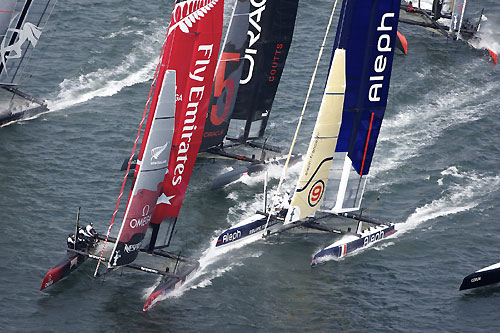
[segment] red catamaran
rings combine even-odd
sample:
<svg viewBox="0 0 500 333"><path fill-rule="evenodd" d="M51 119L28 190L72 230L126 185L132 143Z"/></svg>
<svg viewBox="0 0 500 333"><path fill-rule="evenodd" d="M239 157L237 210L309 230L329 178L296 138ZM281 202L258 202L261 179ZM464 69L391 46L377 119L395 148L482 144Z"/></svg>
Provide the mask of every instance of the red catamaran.
<svg viewBox="0 0 500 333"><path fill-rule="evenodd" d="M116 217L133 156L131 155L115 210L106 236L97 236L98 240L87 246L76 243L46 275L41 286L42 290L66 276L88 258L98 260L95 276L103 274L99 269L101 262L107 263L106 273L122 266L164 276L160 283L146 301L143 311L148 310L166 293L182 284L199 266L198 261L165 250L169 245L201 142L218 54L222 31L224 0L187 0L176 2L162 50L161 59L157 68L144 114L132 152L135 151L147 110L149 111L133 181L121 227L116 238L109 236Z"/></svg>

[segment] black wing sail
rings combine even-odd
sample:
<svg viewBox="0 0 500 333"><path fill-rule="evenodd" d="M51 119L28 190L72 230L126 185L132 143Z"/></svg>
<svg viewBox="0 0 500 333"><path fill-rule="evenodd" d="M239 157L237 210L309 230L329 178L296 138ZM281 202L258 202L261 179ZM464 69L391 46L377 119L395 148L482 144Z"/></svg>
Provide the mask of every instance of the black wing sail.
<svg viewBox="0 0 500 333"><path fill-rule="evenodd" d="M236 6L217 71L209 114L205 127L202 149L205 150L221 143L225 137L243 142L249 139L255 139L263 136L285 63L292 40L298 4L298 0L266 0L258 2L243 0L239 0ZM245 37L242 49L236 42L241 41L241 36ZM244 9L248 10L248 15L244 16ZM240 58L235 58L238 53Z"/></svg>

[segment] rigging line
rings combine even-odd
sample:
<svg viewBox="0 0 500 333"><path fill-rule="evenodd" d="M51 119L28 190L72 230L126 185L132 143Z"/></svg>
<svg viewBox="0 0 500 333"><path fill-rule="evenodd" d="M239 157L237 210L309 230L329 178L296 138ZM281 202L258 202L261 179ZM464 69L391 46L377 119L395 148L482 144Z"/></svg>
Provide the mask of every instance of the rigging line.
<svg viewBox="0 0 500 333"><path fill-rule="evenodd" d="M307 105L308 101L314 82L319 65L326 42L338 1L339 0L335 0L335 1L329 20L325 33L323 41L320 49L315 67L310 83L308 90L299 119L297 125L296 129L286 161L284 165L283 171L272 201L272 206L273 208L276 204L279 191L286 176L288 166L298 134ZM267 230L271 216L269 213L266 223L264 231L264 236L267 232Z"/></svg>
<svg viewBox="0 0 500 333"><path fill-rule="evenodd" d="M94 275L95 278L97 276L99 267L102 260L104 251L106 247L111 230L118 211L121 199L123 195L124 189L131 166L134 154L137 147L138 142L143 125L146 118L147 112L149 108L153 91L156 85L160 67L161 67L162 60L166 47L166 41L163 46L160 54L158 63L155 70L154 76L146 103L144 111L139 126L132 151L129 159L126 172L124 173L124 177L119 195L117 201L107 233L105 238L103 247L101 251ZM139 168L139 165L136 167ZM116 241L118 242L118 238Z"/></svg>

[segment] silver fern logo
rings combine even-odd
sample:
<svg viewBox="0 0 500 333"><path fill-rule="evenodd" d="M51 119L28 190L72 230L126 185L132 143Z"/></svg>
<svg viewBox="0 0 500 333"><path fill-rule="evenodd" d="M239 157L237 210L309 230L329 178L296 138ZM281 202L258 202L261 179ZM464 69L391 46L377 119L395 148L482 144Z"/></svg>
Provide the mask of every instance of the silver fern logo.
<svg viewBox="0 0 500 333"><path fill-rule="evenodd" d="M18 34L16 42L11 45L5 46L5 40L8 38L4 38L0 46L0 54L2 63L6 73L7 73L6 63L7 59L12 58L21 58L22 54L22 46L27 40L31 43L34 48L42 32L40 28L31 23L26 22L21 29L15 29L11 28L7 30ZM11 20L11 22L15 19L17 15Z"/></svg>
<svg viewBox="0 0 500 333"><path fill-rule="evenodd" d="M151 149L151 163L152 165L156 165L166 163L166 160L162 161L157 161L161 154L165 151L168 146L169 142L167 141L164 145L156 147Z"/></svg>
<svg viewBox="0 0 500 333"><path fill-rule="evenodd" d="M217 4L219 0L190 0L176 4L172 17L172 19L175 23L169 28L168 35L178 27L181 31L185 33L189 33L189 29L193 26L193 24L200 20Z"/></svg>

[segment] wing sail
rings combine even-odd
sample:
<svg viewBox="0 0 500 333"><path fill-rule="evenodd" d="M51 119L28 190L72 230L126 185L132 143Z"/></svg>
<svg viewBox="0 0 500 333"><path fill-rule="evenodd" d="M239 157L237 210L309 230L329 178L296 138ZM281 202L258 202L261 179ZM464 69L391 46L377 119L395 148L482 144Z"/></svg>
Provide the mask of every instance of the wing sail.
<svg viewBox="0 0 500 333"><path fill-rule="evenodd" d="M56 2L56 0L28 0L22 1L2 0L2 4L0 4L0 36L1 40L0 47L0 85L17 85L23 77L24 70L27 65L32 50L37 44L42 32Z"/></svg>
<svg viewBox="0 0 500 333"><path fill-rule="evenodd" d="M286 216L285 223L290 223L303 218L313 213L319 208L324 197L325 188L328 180L330 166L332 162L335 144L336 145L342 119L342 109L344 101L344 96L346 84L345 67L345 51L340 49L335 50L335 51L320 109L299 180L291 202L291 207Z"/></svg>
<svg viewBox="0 0 500 333"><path fill-rule="evenodd" d="M344 18L338 27L335 42L335 47L346 49L346 90L341 127L330 174L326 197L320 209L338 212L354 211L359 209L385 111L387 102L394 50L396 39L400 2L396 0L384 1L344 0L340 16Z"/></svg>

